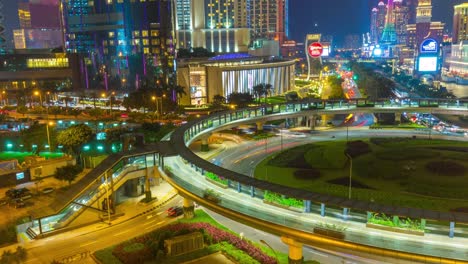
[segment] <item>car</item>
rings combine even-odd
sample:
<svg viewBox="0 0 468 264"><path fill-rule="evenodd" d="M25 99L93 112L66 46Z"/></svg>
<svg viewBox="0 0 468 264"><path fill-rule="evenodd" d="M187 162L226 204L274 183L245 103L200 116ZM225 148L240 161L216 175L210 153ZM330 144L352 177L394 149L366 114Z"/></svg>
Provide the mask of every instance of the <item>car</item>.
<svg viewBox="0 0 468 264"><path fill-rule="evenodd" d="M170 208L169 208L167 212L169 217L175 217L179 216L183 214L183 208L181 207L172 207Z"/></svg>
<svg viewBox="0 0 468 264"><path fill-rule="evenodd" d="M48 187L41 190L43 191L40 191L44 194L47 194L52 193L55 189L52 187Z"/></svg>
<svg viewBox="0 0 468 264"><path fill-rule="evenodd" d="M16 208L16 209L25 207L26 205L24 201L20 198L16 198L18 199L14 199L10 200L9 206L12 207Z"/></svg>
<svg viewBox="0 0 468 264"><path fill-rule="evenodd" d="M26 188L22 188L18 189L10 189L5 193L8 198L14 199L19 198L23 196L28 196L26 195L30 194L30 190Z"/></svg>

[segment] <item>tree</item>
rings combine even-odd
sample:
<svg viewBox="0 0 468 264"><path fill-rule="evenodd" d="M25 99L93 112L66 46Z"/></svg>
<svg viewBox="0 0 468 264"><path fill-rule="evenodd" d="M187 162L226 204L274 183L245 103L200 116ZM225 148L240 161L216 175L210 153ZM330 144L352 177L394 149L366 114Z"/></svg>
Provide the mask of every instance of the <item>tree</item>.
<svg viewBox="0 0 468 264"><path fill-rule="evenodd" d="M329 76L328 79L328 83L331 90L329 95L329 99L340 99L345 97L343 91L342 85L343 81L342 79L337 77L338 76Z"/></svg>
<svg viewBox="0 0 468 264"><path fill-rule="evenodd" d="M26 260L27 256L27 252L25 248L20 246L19 245L16 249L16 256L18 263L22 263Z"/></svg>
<svg viewBox="0 0 468 264"><path fill-rule="evenodd" d="M74 125L60 132L57 137L57 143L65 148L70 154L74 154L76 156L80 155L81 150L81 146L87 142L91 139L93 134L91 128L84 124L77 124L79 125Z"/></svg>
<svg viewBox="0 0 468 264"><path fill-rule="evenodd" d="M49 107L49 114L50 114L54 115L55 119L57 119L57 115L61 113L63 111L59 108L61 107L54 106L53 107Z"/></svg>
<svg viewBox="0 0 468 264"><path fill-rule="evenodd" d="M19 113L24 115L23 116L28 112L28 111L27 107L23 105L19 105L16 110L18 114Z"/></svg>
<svg viewBox="0 0 468 264"><path fill-rule="evenodd" d="M242 108L247 106L253 102L253 98L251 94L249 93L238 93L234 92L236 93L231 93L228 97L228 102L231 104L237 105L238 107Z"/></svg>
<svg viewBox="0 0 468 264"><path fill-rule="evenodd" d="M21 132L21 137L25 148L29 151L33 151L34 154L38 154L45 149L45 145L48 141L46 124L40 124L36 122L27 129ZM49 137L51 141L51 145L54 145L55 137L56 133L54 128L49 127ZM37 146L33 149L33 145Z"/></svg>
<svg viewBox="0 0 468 264"><path fill-rule="evenodd" d="M71 183L78 175L78 174L82 172L82 168L78 165L66 165L68 166L61 167L56 169L56 172L54 177L59 180L66 181L71 185Z"/></svg>
<svg viewBox="0 0 468 264"><path fill-rule="evenodd" d="M213 99L212 104L213 108L217 110L220 109L224 108L223 105L225 102L226 104L226 98L223 96L218 94L218 95L213 96Z"/></svg>

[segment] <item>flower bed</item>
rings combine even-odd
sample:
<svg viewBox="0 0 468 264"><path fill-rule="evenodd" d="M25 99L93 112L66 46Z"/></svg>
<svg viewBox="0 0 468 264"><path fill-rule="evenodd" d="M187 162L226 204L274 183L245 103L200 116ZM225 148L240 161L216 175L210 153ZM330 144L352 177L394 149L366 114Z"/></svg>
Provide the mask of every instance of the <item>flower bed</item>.
<svg viewBox="0 0 468 264"><path fill-rule="evenodd" d="M273 264L278 262L272 257L267 255L262 251L258 248L246 241L241 239L233 234L223 230L217 228L207 223L177 223L179 224L169 225L166 229L175 233L184 232L188 232L199 231L203 232L206 237L205 238L208 243L217 243L226 242L234 246L247 254L256 260L263 264Z"/></svg>
<svg viewBox="0 0 468 264"><path fill-rule="evenodd" d="M174 259L165 259L163 251L163 241L168 238L197 231L202 232L206 243L211 245L203 252L198 253L209 254L216 251L223 251L230 258L243 263L252 263L273 264L277 263L276 259L268 255L258 248L253 245L249 242L241 239L235 235L227 231L218 228L208 223L200 222L196 223L180 223L169 225L163 230L159 230L130 240L115 246L112 250L112 255L118 259L121 263L128 264L135 264L147 262L151 260L162 261L168 260L170 264ZM191 252L191 257L195 254L199 254L196 252ZM182 255L177 258L186 258L187 256ZM194 258L184 259L186 261ZM112 259L108 257L105 259Z"/></svg>

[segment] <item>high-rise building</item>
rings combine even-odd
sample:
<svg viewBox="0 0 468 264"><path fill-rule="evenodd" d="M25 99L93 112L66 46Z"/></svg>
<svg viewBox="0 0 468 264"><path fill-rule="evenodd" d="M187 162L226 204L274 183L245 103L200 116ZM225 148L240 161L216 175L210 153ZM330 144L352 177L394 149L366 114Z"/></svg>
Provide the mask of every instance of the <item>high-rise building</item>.
<svg viewBox="0 0 468 264"><path fill-rule="evenodd" d="M3 9L3 4L0 0L0 54L5 54L6 52L6 39L4 35L5 31L5 27L3 23L4 22Z"/></svg>
<svg viewBox="0 0 468 264"><path fill-rule="evenodd" d="M382 35L381 40L381 42L390 45L396 44L397 40L397 37L395 27L395 19L394 8L394 4L393 0L388 0L386 17L385 20L385 24Z"/></svg>
<svg viewBox="0 0 468 264"><path fill-rule="evenodd" d="M60 24L60 15L58 2L53 3L49 3L38 1L26 0L26 1L18 3L18 13L20 28L13 30L14 41L16 49L38 49L63 48L63 33Z"/></svg>
<svg viewBox="0 0 468 264"><path fill-rule="evenodd" d="M377 44L379 41L379 37L380 39L378 24L377 19L378 21L378 10L377 8L373 8L371 11L371 21L370 36L372 44Z"/></svg>
<svg viewBox="0 0 468 264"><path fill-rule="evenodd" d="M394 8L393 10L395 27L396 39L397 44L402 45L406 45L407 41L407 26L409 23L410 14L409 11L409 7L403 4L403 0L394 0Z"/></svg>
<svg viewBox="0 0 468 264"><path fill-rule="evenodd" d="M464 40L468 40L468 3L464 3L459 5L454 6L453 28L453 35L452 39L453 43L457 43Z"/></svg>
<svg viewBox="0 0 468 264"><path fill-rule="evenodd" d="M253 39L264 38L279 40L280 44L285 40L285 25L288 24L288 15L287 10L288 4L288 0L247 0L247 25L251 30Z"/></svg>
<svg viewBox="0 0 468 264"><path fill-rule="evenodd" d="M377 15L377 31L378 39L380 42L380 40L382 36L385 25L386 16L387 10L386 4L382 1L381 0L378 4L377 9L378 10Z"/></svg>
<svg viewBox="0 0 468 264"><path fill-rule="evenodd" d="M245 0L176 0L175 5L174 16L177 41L177 48L184 48L188 49L198 47L202 47L214 52L224 53L229 52L247 52L250 41L250 35L247 27L246 8L246 4Z"/></svg>
<svg viewBox="0 0 468 264"><path fill-rule="evenodd" d="M106 89L114 89L135 83L138 89L141 78L158 78L165 82L171 82L173 66L173 56L174 52L172 31L171 8L171 1L156 0L152 1L93 0L69 0L63 2L63 9L64 25L66 33L66 48L68 52L85 54L87 58L83 62L83 74L86 78L87 87L95 87L99 85ZM97 82L89 85L91 81Z"/></svg>
<svg viewBox="0 0 468 264"><path fill-rule="evenodd" d="M410 24L407 26L408 42L407 46L414 50L414 74L417 76L421 76L426 74L430 74L437 78L440 74L441 66L441 50L440 45L443 39L443 32L445 24L441 22L431 21L432 17L432 4L431 0L419 0L416 10L416 24Z"/></svg>

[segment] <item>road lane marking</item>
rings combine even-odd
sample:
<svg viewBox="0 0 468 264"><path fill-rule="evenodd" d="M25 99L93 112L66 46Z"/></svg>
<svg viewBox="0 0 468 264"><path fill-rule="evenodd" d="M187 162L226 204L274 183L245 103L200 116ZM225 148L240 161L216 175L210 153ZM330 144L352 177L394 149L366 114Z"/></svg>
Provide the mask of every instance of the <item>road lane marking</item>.
<svg viewBox="0 0 468 264"><path fill-rule="evenodd" d="M157 223L153 226L146 227L145 230L153 228L156 226L161 224L165 222L166 221L161 221Z"/></svg>
<svg viewBox="0 0 468 264"><path fill-rule="evenodd" d="M129 232L133 230L130 229L128 230L127 230L114 234L114 236L116 236Z"/></svg>
<svg viewBox="0 0 468 264"><path fill-rule="evenodd" d="M153 215L149 215L145 218L148 219L149 219L153 217Z"/></svg>
<svg viewBox="0 0 468 264"><path fill-rule="evenodd" d="M84 244L81 244L80 247L84 247L89 245L92 244L96 243L99 241L97 240Z"/></svg>
<svg viewBox="0 0 468 264"><path fill-rule="evenodd" d="M164 213L164 211L160 211L162 212L159 212L155 215L159 215L158 216Z"/></svg>
<svg viewBox="0 0 468 264"><path fill-rule="evenodd" d="M156 221L158 220L156 219L154 220L143 223L143 225L147 225L155 222Z"/></svg>

